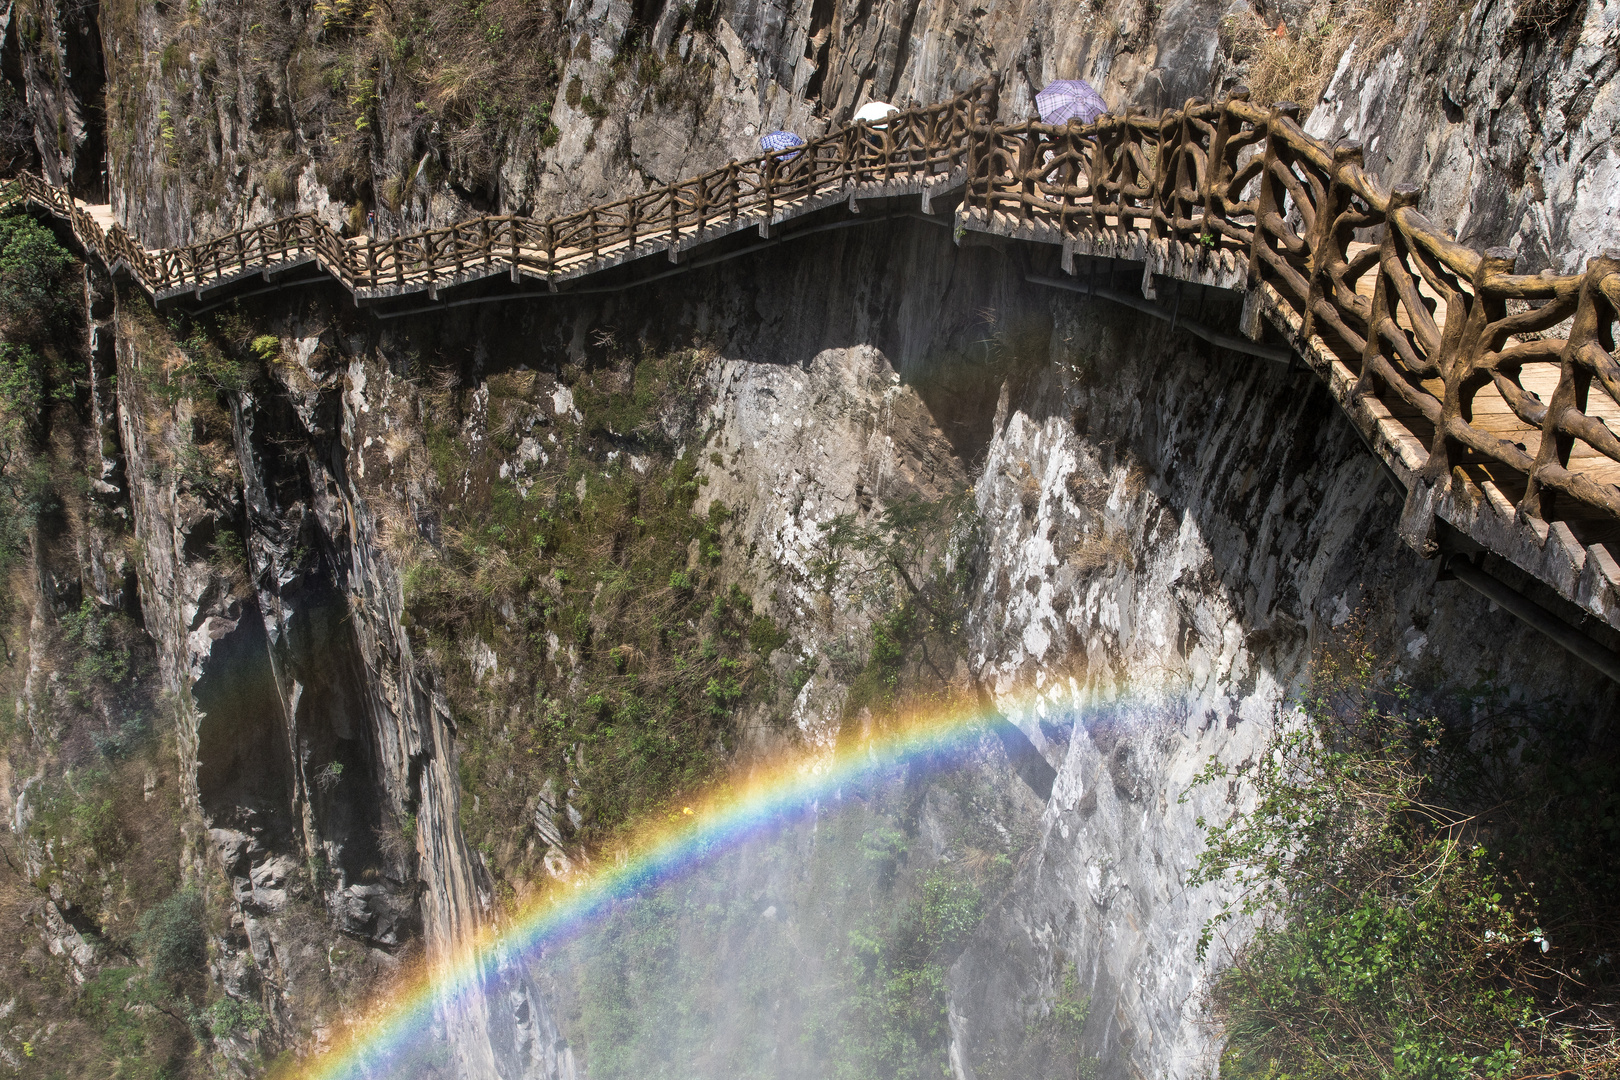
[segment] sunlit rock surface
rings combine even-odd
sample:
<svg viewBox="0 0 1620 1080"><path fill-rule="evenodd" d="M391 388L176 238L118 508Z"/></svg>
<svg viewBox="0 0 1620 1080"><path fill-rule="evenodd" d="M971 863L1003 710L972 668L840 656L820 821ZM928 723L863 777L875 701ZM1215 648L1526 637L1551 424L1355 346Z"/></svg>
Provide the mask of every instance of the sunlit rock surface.
<svg viewBox="0 0 1620 1080"><path fill-rule="evenodd" d="M469 348L463 383L473 404L454 436L489 450L492 380L522 381L528 427L499 467L520 480L550 452L546 428L580 416L558 374L605 327L624 339L704 347L705 417L672 434L737 521L720 565L786 628L811 670L786 725L744 716L740 773L797 742L822 751L838 737L851 672L877 612L818 569L835 516L870 522L889 503L967 490L982 533L968 565L968 650L944 675L985 717L957 760L873 776L703 865L545 956L500 952L474 994L444 1002L424 1062L460 1075L573 1079L622 1067L690 1076L819 1076L848 1058L850 950L900 919L921 883L968 868L981 879L982 923L948 950L946 1064L958 1078L1009 1079L1097 1065L1100 1076L1194 1076L1214 1066L1217 1035L1203 1011L1202 978L1244 940L1239 923L1198 962L1195 942L1222 897L1183 886L1200 844L1195 818L1224 811L1226 790L1188 788L1208 757L1240 763L1306 680L1312 650L1357 619L1422 695L1487 682L1606 718L1613 696L1596 676L1398 544L1400 496L1310 375L1203 348L1135 316L1022 284L1027 254L912 220L866 224L609 299L553 298L432 318L443 339ZM77 575L106 607L138 606L179 709L180 794L208 826L186 846L187 871L225 876L232 918L214 940L210 976L233 999L267 1001L274 1031L301 1050L326 1046L351 1007L421 953L440 956L502 914L481 854L464 834L453 712L404 627L398 534L437 543L441 509L422 482L426 410L409 337L319 293L268 300L250 316L285 354L270 386L213 409L143 396L143 371L174 361L140 324L141 302L92 275L96 489L129 515L132 555L97 538L37 568L43 596ZM1047 79L1087 76L1117 105L1151 111L1227 91L1243 74L1219 48L1226 3L837 5L718 3L700 30L686 5L569 4L546 145L538 127L485 131L494 172L473 178L398 85L378 109L368 165L379 185L410 176L393 201L369 191L387 233L491 211L547 215L649 188L751 154L765 130L819 134L871 98L927 103L995 74L1003 120L1024 117ZM1308 124L1314 135L1361 139L1370 169L1389 183L1426 182L1426 214L1471 243L1515 245L1526 269L1580 270L1580 256L1619 245L1615 0L1586 4L1556 43L1513 35L1511 3L1490 1L1386 43L1358 41ZM329 184L310 155L332 132L305 117L293 73L249 79L251 9L210 4L219 48L159 57L164 11L70 7L12 49L42 170L88 200L106 197L148 245L180 242L301 209L350 228L363 193ZM534 810L552 877L588 871L562 835L578 810L553 789ZM53 903L39 917L43 948L80 979L102 960ZM681 57L661 86L637 86L614 63L631 38ZM613 979L627 949L647 936L676 943L670 961L639 984ZM107 134L92 106L103 81L121 104L109 195L98 166ZM1234 326L1233 302L1189 292L1187 317ZM206 170L175 167L165 123L200 147ZM1090 998L1082 1033L1053 1026L1054 1001ZM25 828L32 780L6 772L7 807ZM467 643L481 685L505 678L487 643ZM605 117L576 101L618 78L624 89ZM597 1023L604 994L642 1019L625 1027ZM219 557L221 539L240 521L245 569ZM1255 17L1297 19L1299 4L1256 6ZM569 650L549 641L544 660L566 674Z"/></svg>

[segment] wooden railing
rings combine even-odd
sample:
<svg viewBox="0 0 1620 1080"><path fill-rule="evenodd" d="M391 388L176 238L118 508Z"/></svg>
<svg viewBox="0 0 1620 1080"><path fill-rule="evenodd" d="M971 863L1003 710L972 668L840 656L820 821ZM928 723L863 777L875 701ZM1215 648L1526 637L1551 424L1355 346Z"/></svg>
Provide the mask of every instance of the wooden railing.
<svg viewBox="0 0 1620 1080"><path fill-rule="evenodd" d="M1060 242L1090 254L1170 254L1164 272L1197 279L1199 266L1236 265L1253 300L1384 442L1409 491L1402 534L1425 555L1436 551L1435 512L1468 532L1526 529L1543 549L1554 532L1563 551L1541 570L1575 600L1584 588L1612 590L1616 566L1610 546L1620 537L1620 370L1614 349L1620 305L1620 254L1591 257L1580 274L1515 274L1515 256L1503 248L1481 252L1459 243L1417 210L1418 189L1385 187L1365 169L1358 143L1323 144L1300 129L1297 105L1255 106L1241 90L1220 104L1194 102L1159 117L1111 116L1091 126L978 125L973 132L963 218L969 227ZM1582 600L1613 623L1620 609ZM1504 535L1489 547L1515 546Z"/></svg>
<svg viewBox="0 0 1620 1080"><path fill-rule="evenodd" d="M801 148L770 153L649 192L544 221L516 216L485 216L413 234L383 239L343 238L310 213L295 215L187 246L146 253L117 225L107 234L62 191L29 174L12 183L4 197L24 199L68 220L80 242L110 265L121 260L142 287L158 299L207 288L247 274L265 273L313 258L359 297L441 288L501 272L550 278L645 254L649 248L678 251L683 245L754 223L765 224L866 189L943 181L963 164L970 126L988 120L990 84L981 84L945 103L906 110L876 127L860 123L809 141Z"/></svg>
<svg viewBox="0 0 1620 1080"><path fill-rule="evenodd" d="M1297 105L1251 105L1244 90L1217 104L1195 101L1160 116L1107 116L1092 126L994 125L994 87L984 83L948 102L901 112L879 129L862 124L654 191L546 220L493 215L383 241L341 237L311 215L296 215L186 247L147 252L116 225L107 233L61 190L29 175L10 182L0 201L23 199L67 220L83 246L161 299L314 260L360 297L379 298L506 273L551 279L576 277L663 249L674 259L687 247L752 224L768 226L846 198L944 190L966 183L958 226L1063 244L1066 269L1075 253L1135 258L1155 273L1245 290L1245 330L1258 337L1262 313L1315 368L1408 490L1402 534L1425 555L1437 550L1436 519L1444 519L1620 628L1620 369L1615 356L1620 254L1592 257L1581 274L1515 274L1513 254L1461 245L1417 211L1418 190L1385 187L1364 169L1359 145L1328 145L1302 132Z"/></svg>

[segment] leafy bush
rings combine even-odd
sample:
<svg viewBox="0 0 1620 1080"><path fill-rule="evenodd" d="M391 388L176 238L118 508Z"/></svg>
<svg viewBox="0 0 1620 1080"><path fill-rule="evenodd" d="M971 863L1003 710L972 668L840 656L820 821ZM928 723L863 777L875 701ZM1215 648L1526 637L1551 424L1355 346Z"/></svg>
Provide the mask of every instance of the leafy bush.
<svg viewBox="0 0 1620 1080"><path fill-rule="evenodd" d="M254 354L261 360L268 363L276 359L280 352L280 340L273 335L265 334L253 337L250 347Z"/></svg>
<svg viewBox="0 0 1620 1080"><path fill-rule="evenodd" d="M96 688L116 686L124 681L130 672L131 652L126 637L116 622L117 616L102 611L93 600L86 598L78 610L64 615L61 620L62 635L71 655L70 666L65 675L70 692L82 705Z"/></svg>
<svg viewBox="0 0 1620 1080"><path fill-rule="evenodd" d="M50 500L49 474L45 463L35 458L34 449L40 427L44 388L39 357L29 346L0 341L0 574L4 574L22 555L37 516ZM0 606L9 606L11 600L8 592Z"/></svg>
<svg viewBox="0 0 1620 1080"><path fill-rule="evenodd" d="M85 983L75 1009L88 1027L80 1045L67 1044L60 1034L56 1039L59 1062L64 1051L75 1057L82 1055L100 1066L99 1071L52 1073L46 1075L99 1075L136 1080L163 1080L180 1075L191 1049L186 1026L179 1022L164 990L135 967L106 967Z"/></svg>
<svg viewBox="0 0 1620 1080"><path fill-rule="evenodd" d="M1214 984L1213 1004L1228 1036L1221 1076L1451 1080L1616 1065L1620 1056L1612 1026L1601 1019L1616 1002L1617 979L1610 959L1620 942L1614 917L1616 801L1612 752L1589 742L1583 727L1549 710L1518 720L1482 691L1448 724L1413 707L1409 689L1387 685L1372 647L1356 632L1320 656L1296 726L1279 723L1262 753L1235 771L1212 762L1200 776L1204 782L1243 780L1254 795L1254 807L1203 825L1208 840L1191 882L1232 881L1237 896L1205 930L1201 953L1221 923L1239 914L1258 920L1259 930Z"/></svg>
<svg viewBox="0 0 1620 1080"><path fill-rule="evenodd" d="M239 1032L252 1033L263 1029L268 1023L268 1017L263 1008L256 1002L244 1002L227 996L211 1004L198 1015L202 1032L215 1041L225 1039Z"/></svg>
<svg viewBox="0 0 1620 1080"><path fill-rule="evenodd" d="M950 1074L945 1052L948 1041L948 996L947 970L982 917L982 898L973 880L936 868L923 878L919 895L905 908L892 932L869 924L851 933L848 972L849 1002L842 1054L856 1066L855 1075L911 1080Z"/></svg>
<svg viewBox="0 0 1620 1080"><path fill-rule="evenodd" d="M185 887L143 914L137 940L147 957L150 971L157 979L179 982L200 972L207 961L207 937L204 902L201 892L194 887Z"/></svg>
<svg viewBox="0 0 1620 1080"><path fill-rule="evenodd" d="M55 345L69 325L72 256L57 242L53 233L33 217L19 213L0 215L0 325L5 337L0 342L0 576L22 555L37 517L54 504L50 466L38 453L46 431L46 407L56 400L70 398L74 390L72 374L63 368L68 361L47 362L46 356L61 357ZM0 610L8 610L12 600L8 592L0 601Z"/></svg>
<svg viewBox="0 0 1620 1080"><path fill-rule="evenodd" d="M0 216L0 315L14 322L59 319L65 312L69 301L68 272L74 263L73 256L59 244L51 230L29 214L15 212Z"/></svg>

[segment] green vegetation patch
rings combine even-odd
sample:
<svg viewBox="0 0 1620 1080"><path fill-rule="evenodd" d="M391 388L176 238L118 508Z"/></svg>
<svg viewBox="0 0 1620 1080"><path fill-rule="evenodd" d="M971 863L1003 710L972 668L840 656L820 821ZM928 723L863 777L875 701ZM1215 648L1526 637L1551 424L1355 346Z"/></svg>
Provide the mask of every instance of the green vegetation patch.
<svg viewBox="0 0 1620 1080"><path fill-rule="evenodd" d="M76 261L40 221L22 212L0 215L0 580L4 580L25 554L36 522L60 509L59 486L70 479L46 452L51 408L76 400L84 383L84 373L75 362L75 330L82 329L82 320L74 317ZM9 612L14 599L7 588L0 602L0 613Z"/></svg>
<svg viewBox="0 0 1620 1080"><path fill-rule="evenodd" d="M439 492L438 546L420 543L403 574L406 624L443 670L458 720L467 832L512 884L535 879L547 843L537 833L536 813L549 814L566 843L595 847L647 815L679 810L679 800L714 777L735 746L739 713L761 703L776 705L783 691L766 661L788 638L742 588L719 577L722 536L731 515L719 502L695 513L701 486L693 451L679 453L671 432L697 443L699 353L678 350L565 373L582 420L535 421L546 413L532 377L500 376L490 380L486 440L467 440L456 417L467 400L451 392L432 394L425 456ZM545 449L520 476L502 477L499 468L527 438ZM481 648L497 657L493 671L474 668Z"/></svg>
<svg viewBox="0 0 1620 1080"><path fill-rule="evenodd" d="M1620 1043L1606 1020L1620 994L1613 958L1620 940L1613 913L1620 868L1612 856L1620 831L1614 747L1555 706L1517 707L1499 687L1485 686L1436 710L1445 720L1414 706L1411 690L1389 682L1366 637L1353 631L1319 658L1298 726L1278 725L1264 750L1238 770L1211 763L1201 777L1206 782L1243 781L1257 800L1252 810L1205 823L1207 842L1192 882L1234 881L1239 895L1205 931L1201 952L1223 921L1239 915L1260 920L1260 930L1216 981L1213 1002L1229 1037L1220 1072L1225 1077L1365 1077L1443 1080L1615 1069Z"/></svg>
<svg viewBox="0 0 1620 1080"><path fill-rule="evenodd" d="M181 806L172 706L160 696L153 642L135 618L90 596L82 553L129 545L128 522L91 495L101 456L117 454L89 424L89 371L78 264L42 224L22 214L0 215L0 584L0 626L11 661L0 669L0 742L17 783L21 829L0 839L0 918L13 932L0 939L0 970L16 979L0 1039L25 1076L164 1079L201 1074L193 1018L208 1005L208 941L224 924L199 889L181 882L183 834L200 835L203 828ZM55 956L46 947L48 935L67 937L67 955ZM57 583L51 595L38 595L40 576ZM36 563L45 573L22 573L23 562Z"/></svg>

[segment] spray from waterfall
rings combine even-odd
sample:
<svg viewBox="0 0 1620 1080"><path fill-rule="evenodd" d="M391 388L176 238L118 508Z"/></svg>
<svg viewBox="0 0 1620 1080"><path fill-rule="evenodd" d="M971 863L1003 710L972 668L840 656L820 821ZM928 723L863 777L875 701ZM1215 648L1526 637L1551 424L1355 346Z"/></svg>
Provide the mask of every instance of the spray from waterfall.
<svg viewBox="0 0 1620 1080"><path fill-rule="evenodd" d="M453 953L425 963L355 1020L329 1049L309 1059L299 1073L306 1080L358 1080L362 1078L411 1076L413 1062L427 1062L443 1051L435 1042L435 1016L465 996L481 994L496 966L533 957L585 930L623 899L676 878L722 852L816 810L824 800L839 798L840 790L904 769L937 772L958 768L983 752L1012 713L1044 717L1050 709L1073 714L1080 702L1074 682L1046 683L1046 693L1033 690L998 705L958 700L858 730L844 730L833 748L795 753L716 788L643 828L616 852L603 855L597 867L549 889L513 917L459 944ZM1108 707L1088 703L1085 711L1094 721L1118 722L1125 700Z"/></svg>

